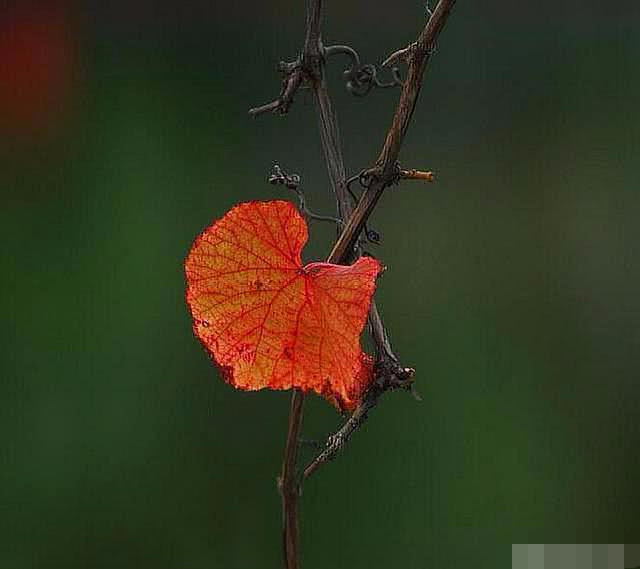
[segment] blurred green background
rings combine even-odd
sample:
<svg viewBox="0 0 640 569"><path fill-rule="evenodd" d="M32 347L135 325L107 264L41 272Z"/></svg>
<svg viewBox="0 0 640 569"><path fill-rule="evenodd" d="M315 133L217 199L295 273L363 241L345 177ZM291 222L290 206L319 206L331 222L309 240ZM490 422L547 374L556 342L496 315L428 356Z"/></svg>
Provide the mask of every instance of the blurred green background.
<svg viewBox="0 0 640 569"><path fill-rule="evenodd" d="M223 384L193 334L184 301L183 259L197 233L239 200L291 197L264 182L274 161L302 176L307 198L315 210L332 212L310 93L300 93L288 117L248 118L247 108L269 101L280 90L274 63L294 57L302 42L303 2L122 1L61 4L24 1L0 8L0 217L1 259L0 568L236 569L280 567L280 506L275 484L284 443L289 394L276 392L240 393ZM388 267L376 296L404 364L416 367L421 404L402 393L388 395L340 458L305 486L302 505L303 567L344 567L510 567L511 543L636 543L640 534L639 442L640 298L638 159L640 147L640 5L562 0L551 5L504 1L458 3L442 38L401 156L404 166L436 170L437 185L404 184L387 192L372 220L384 243L373 251ZM412 41L426 19L421 2L327 2L326 43L352 43L369 63ZM339 78L346 62L334 60L330 78L351 173L371 164L382 143L399 92L387 89L356 100L346 92ZM341 419L325 401L311 397L303 427L306 438L323 438ZM331 247L332 229L314 225L306 259L322 259Z"/></svg>

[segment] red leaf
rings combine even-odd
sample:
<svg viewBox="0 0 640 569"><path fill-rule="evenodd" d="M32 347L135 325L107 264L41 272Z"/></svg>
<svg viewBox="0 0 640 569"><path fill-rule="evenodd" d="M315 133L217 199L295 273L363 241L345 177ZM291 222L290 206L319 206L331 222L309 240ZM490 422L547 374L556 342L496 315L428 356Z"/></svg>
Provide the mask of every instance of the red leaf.
<svg viewBox="0 0 640 569"><path fill-rule="evenodd" d="M293 204L285 201L246 202L238 205L204 231L195 241L185 263L187 282L186 299L192 313L195 333L222 371L225 380L238 388L247 390L296 388L321 394L342 409L354 408L372 379L372 358L362 351L359 340L367 315L377 276L381 270L380 262L364 256L348 267L323 263L310 263L303 267L300 254L308 238L306 223Z"/></svg>

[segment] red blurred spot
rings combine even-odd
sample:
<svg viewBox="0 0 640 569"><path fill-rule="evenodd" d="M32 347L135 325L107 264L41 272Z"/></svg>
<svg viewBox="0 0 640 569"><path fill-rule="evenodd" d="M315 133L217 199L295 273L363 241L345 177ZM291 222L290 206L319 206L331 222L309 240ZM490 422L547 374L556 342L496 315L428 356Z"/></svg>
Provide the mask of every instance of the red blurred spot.
<svg viewBox="0 0 640 569"><path fill-rule="evenodd" d="M70 91L71 69L71 42L67 10L61 4L33 5L22 2L18 7L3 9L0 15L0 130L15 134L37 133L53 125L63 112L66 99Z"/></svg>

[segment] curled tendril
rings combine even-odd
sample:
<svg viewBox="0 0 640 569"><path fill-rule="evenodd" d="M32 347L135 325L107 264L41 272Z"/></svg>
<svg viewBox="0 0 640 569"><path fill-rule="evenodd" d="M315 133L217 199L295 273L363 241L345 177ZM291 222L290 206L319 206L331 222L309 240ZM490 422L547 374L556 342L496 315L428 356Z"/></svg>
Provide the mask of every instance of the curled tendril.
<svg viewBox="0 0 640 569"><path fill-rule="evenodd" d="M362 64L359 55L355 49L347 45L334 45L324 48L324 54L326 58L338 54L346 55L351 61L350 67L343 72L347 90L355 96L364 96L368 94L373 87L382 88L396 87L402 85L399 69L394 66L389 69L392 77L390 81L381 81L378 76L379 71L376 65L370 64Z"/></svg>
<svg viewBox="0 0 640 569"><path fill-rule="evenodd" d="M310 219L320 221L335 223L340 227L344 224L340 219L330 216L318 214L309 209L306 205L305 197L303 192L300 188L301 178L298 174L289 174L283 171L279 165L275 164L272 169L272 171L268 178L268 182L273 185L281 185L295 192L298 199L300 211Z"/></svg>
<svg viewBox="0 0 640 569"><path fill-rule="evenodd" d="M372 175L368 170L364 170L359 173L349 178L345 182L345 186L354 204L358 204L359 198L352 188L352 184L357 181L362 188L366 190L370 185L372 181ZM380 244L382 240L382 234L366 224L363 231L366 242L376 245Z"/></svg>
<svg viewBox="0 0 640 569"><path fill-rule="evenodd" d="M312 211L307 207L304 194L300 188L301 178L298 174L289 174L283 171L279 165L275 164L268 178L268 182L273 185L280 185L295 192L298 199L300 209L304 215L313 220L336 223L341 229L344 225L342 220L331 216L321 215ZM359 198L352 189L351 185L356 181L365 189L370 185L372 176L368 169L363 171L347 180L345 186L354 202L357 203ZM365 241L372 244L377 245L381 243L382 237L379 232L365 224L363 235Z"/></svg>
<svg viewBox="0 0 640 569"><path fill-rule="evenodd" d="M365 224L364 233L367 242L375 245L379 245L382 241L382 237L381 233Z"/></svg>

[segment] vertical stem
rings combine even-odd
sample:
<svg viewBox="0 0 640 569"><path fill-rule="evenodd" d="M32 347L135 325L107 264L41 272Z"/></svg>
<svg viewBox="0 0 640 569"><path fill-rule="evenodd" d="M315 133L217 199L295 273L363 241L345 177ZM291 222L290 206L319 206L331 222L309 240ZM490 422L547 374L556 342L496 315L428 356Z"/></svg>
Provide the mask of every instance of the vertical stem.
<svg viewBox="0 0 640 569"><path fill-rule="evenodd" d="M279 483L282 498L283 518L283 540L285 569L299 569L299 509L300 481L297 471L297 460L305 394L301 391L295 388L292 393L287 435L282 467L282 473ZM321 0L307 0L306 31L303 58L320 60L320 40Z"/></svg>
<svg viewBox="0 0 640 569"><path fill-rule="evenodd" d="M297 460L305 394L301 391L295 388L292 393L287 435L282 467L282 472L279 482L279 486L282 498L283 514L283 541L285 564L285 569L299 569L299 505L300 485L297 470Z"/></svg>

